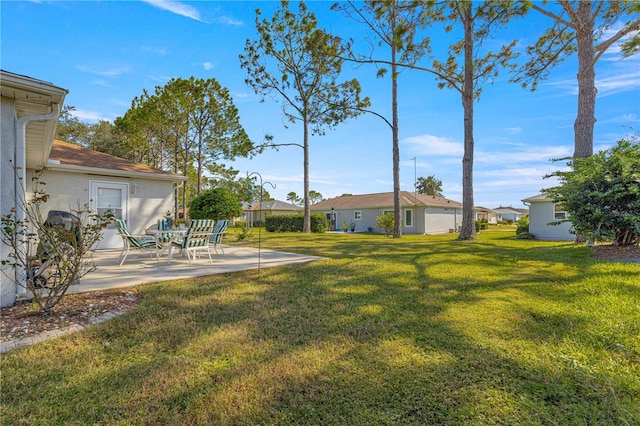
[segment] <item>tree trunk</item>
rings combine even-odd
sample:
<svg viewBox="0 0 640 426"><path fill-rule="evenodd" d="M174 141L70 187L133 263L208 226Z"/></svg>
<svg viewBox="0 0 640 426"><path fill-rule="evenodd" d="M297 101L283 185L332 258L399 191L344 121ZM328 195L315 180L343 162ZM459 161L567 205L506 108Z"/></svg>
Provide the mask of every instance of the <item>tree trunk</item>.
<svg viewBox="0 0 640 426"><path fill-rule="evenodd" d="M303 230L304 233L310 233L311 231L310 211L309 192L309 143L308 122L306 116L304 118L304 140L303 144L304 158L304 207Z"/></svg>
<svg viewBox="0 0 640 426"><path fill-rule="evenodd" d="M463 240L473 239L477 238L475 227L475 217L473 187L474 128L473 123L474 92L473 43L473 29L472 6L471 2L465 4L463 12L464 36L464 58L465 62L464 73L464 84L462 96L462 100L464 112L464 134L463 177L462 181L463 191L463 211L462 228L458 239Z"/></svg>
<svg viewBox="0 0 640 426"><path fill-rule="evenodd" d="M595 73L594 60L595 56L594 37L594 24L591 18L591 2L578 2L577 13L580 27L577 31L578 57L578 111L576 120L574 124L574 158L585 158L593 155L593 138L595 122L595 107L597 90L595 86Z"/></svg>
<svg viewBox="0 0 640 426"><path fill-rule="evenodd" d="M394 212L394 221L393 238L402 238L402 224L400 200L399 194L400 190L399 161L400 163L399 146L398 115L397 92L397 80L396 47L393 43L391 47L392 59L391 69L392 71L392 124L393 154L393 190Z"/></svg>
<svg viewBox="0 0 640 426"><path fill-rule="evenodd" d="M198 154L197 159L197 176L196 195L200 194L202 188L203 162L203 146L204 142L203 133L202 129L198 129L198 135L197 150Z"/></svg>

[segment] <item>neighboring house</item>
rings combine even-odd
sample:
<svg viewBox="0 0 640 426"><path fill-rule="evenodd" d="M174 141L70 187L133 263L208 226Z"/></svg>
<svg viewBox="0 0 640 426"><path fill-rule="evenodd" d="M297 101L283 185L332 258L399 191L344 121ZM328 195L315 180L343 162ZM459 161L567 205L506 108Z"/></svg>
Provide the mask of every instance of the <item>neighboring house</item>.
<svg viewBox="0 0 640 426"><path fill-rule="evenodd" d="M400 202L402 221L402 233L407 234L425 234L444 233L457 231L462 223L462 204L458 202L441 197L437 197L405 191L400 191ZM387 213L394 214L393 192L382 193L344 196L322 201L311 206L312 213L321 213L326 215L330 223L330 230L340 229L343 222L356 224L355 232L361 232L366 231L371 228L378 232L382 231L376 228L376 217ZM336 219L331 221L332 216Z"/></svg>
<svg viewBox="0 0 640 426"><path fill-rule="evenodd" d="M497 224L500 217L500 213L494 210L481 206L476 206L475 209L476 221L485 220L491 224Z"/></svg>
<svg viewBox="0 0 640 426"><path fill-rule="evenodd" d="M267 216L274 215L282 215L299 214L304 212L304 208L294 204L277 200L267 200L260 202L256 202L251 204L247 203L243 203L243 215L242 219L247 221L249 224L254 225L258 223L262 223Z"/></svg>
<svg viewBox="0 0 640 426"><path fill-rule="evenodd" d="M186 178L70 144L53 140L58 119L67 91L50 83L24 76L0 70L1 111L0 120L0 176L2 189L0 193L0 214L4 216L17 207L18 220L25 216L15 199L28 199L32 189L31 180L35 170L46 168L42 177L49 200L43 207L42 214L46 216L49 210L71 210L81 208L86 204L100 212L110 208L117 216L126 219L133 232L141 232L164 213L173 209L173 186ZM14 304L17 292L23 292L24 288L16 286L15 282L25 280L22 271L15 271L15 276L6 276L7 270L0 274L0 307ZM115 238L115 230L109 227L105 232L105 238L98 248L121 247L121 239ZM6 259L10 253L10 247L0 243L0 259Z"/></svg>
<svg viewBox="0 0 640 426"><path fill-rule="evenodd" d="M529 232L533 234L536 238L543 240L575 240L575 235L570 232L572 227L570 222L564 222L553 226L551 223L563 220L568 218L568 213L562 209L561 205L556 204L544 194L538 194L538 195L521 200L524 204L529 205Z"/></svg>
<svg viewBox="0 0 640 426"><path fill-rule="evenodd" d="M492 210L499 213L501 220L509 220L515 222L519 221L523 216L527 216L529 214L528 210L524 209L514 208L510 206L508 207L501 206Z"/></svg>

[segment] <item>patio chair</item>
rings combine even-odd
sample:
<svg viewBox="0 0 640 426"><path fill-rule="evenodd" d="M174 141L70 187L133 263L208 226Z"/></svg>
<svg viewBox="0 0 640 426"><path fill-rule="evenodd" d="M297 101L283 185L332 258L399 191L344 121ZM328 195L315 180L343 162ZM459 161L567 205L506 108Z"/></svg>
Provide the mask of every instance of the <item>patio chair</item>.
<svg viewBox="0 0 640 426"><path fill-rule="evenodd" d="M122 220L116 220L115 223L117 230L123 240L123 248L118 258L120 267L123 264L131 248L143 251L147 249L154 249L156 253L156 259L159 260L159 251L162 247L153 236L145 235L133 235L128 229L126 223Z"/></svg>
<svg viewBox="0 0 640 426"><path fill-rule="evenodd" d="M214 228L209 240L210 244L212 244L217 254L217 247L220 246L222 252L224 255L224 250L222 244L222 239L227 229L230 220L227 220L222 219L217 221Z"/></svg>
<svg viewBox="0 0 640 426"><path fill-rule="evenodd" d="M171 241L170 243L168 257L168 263L171 263L173 249L177 248L186 253L189 260L190 265L192 265L192 260L196 259L198 251L206 251L209 257L210 262L213 263L209 246L209 239L215 225L215 220L203 219L197 220L193 219L190 223L189 227L184 237L181 241Z"/></svg>

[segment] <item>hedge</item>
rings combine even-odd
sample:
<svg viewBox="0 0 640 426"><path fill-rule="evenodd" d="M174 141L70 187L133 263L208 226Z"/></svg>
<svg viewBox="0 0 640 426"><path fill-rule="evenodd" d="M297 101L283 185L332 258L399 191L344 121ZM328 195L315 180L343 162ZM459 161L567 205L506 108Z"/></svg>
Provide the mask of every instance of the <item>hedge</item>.
<svg viewBox="0 0 640 426"><path fill-rule="evenodd" d="M294 215L273 215L265 217L265 230L269 232L302 232L303 228L304 214L296 214ZM311 232L318 233L324 233L328 228L328 221L325 215L317 213L315 214L311 214Z"/></svg>

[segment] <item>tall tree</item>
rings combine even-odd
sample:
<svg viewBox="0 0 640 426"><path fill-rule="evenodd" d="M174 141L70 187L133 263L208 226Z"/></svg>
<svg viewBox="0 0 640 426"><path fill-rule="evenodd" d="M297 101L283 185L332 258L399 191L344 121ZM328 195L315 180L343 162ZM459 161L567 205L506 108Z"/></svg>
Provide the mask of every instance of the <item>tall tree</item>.
<svg viewBox="0 0 640 426"><path fill-rule="evenodd" d="M442 21L446 23L445 31L451 32L458 24L461 28L461 38L450 46L446 61L433 60L431 69L425 69L435 74L440 88L448 87L457 91L461 94L464 118L464 148L462 173L463 177L463 214L461 230L458 238L463 240L476 239L473 185L474 138L474 103L480 96L483 83L494 79L501 68L513 69L515 66L509 61L517 56L513 49L518 40L502 46L498 52L489 51L482 47L495 30L503 26L515 16L522 16L526 11L529 4L503 0L485 0L477 3L465 0L457 0L443 3L432 9L431 17L435 21Z"/></svg>
<svg viewBox="0 0 640 426"><path fill-rule="evenodd" d="M203 179L205 188L226 188L235 193L240 201L251 203L259 201L259 192L255 190L257 183L257 177L242 177L238 178L239 171L221 164L216 164L212 165L207 165L207 170L213 177L207 177ZM263 200L273 200L272 196L265 190L263 190Z"/></svg>
<svg viewBox="0 0 640 426"><path fill-rule="evenodd" d="M114 121L118 144L123 154L123 158L146 164L154 168L173 172L175 169L167 142L168 127L164 119L165 115L160 105L158 87L155 94L149 94L145 89L140 96L135 97L132 101L131 106L122 117L117 117Z"/></svg>
<svg viewBox="0 0 640 426"><path fill-rule="evenodd" d="M369 106L369 98L360 99L360 85L356 79L337 83L342 67L342 48L337 38L318 28L317 20L303 2L298 3L298 14L289 10L289 2L284 0L270 21L261 18L261 12L257 8L255 22L259 38L253 41L247 39L243 55L240 55L241 67L247 71L246 83L263 99L269 94L281 98L283 115L289 123L302 123L303 131L304 173L304 211L303 232L311 232L309 193L309 135L323 135L325 130L361 113L361 109Z"/></svg>
<svg viewBox="0 0 640 426"><path fill-rule="evenodd" d="M184 182L181 188L177 186L174 209L177 213L181 206L188 205L189 200L202 190L205 171L215 168L225 169L222 160L249 155L253 148L253 144L240 124L238 110L234 105L227 89L223 87L214 79L203 80L193 78L187 79L173 79L163 86L157 86L153 95L144 91L141 96L135 98L130 109L115 121L122 146L128 148L130 156L135 155L141 158L136 160L160 169L187 176L189 180Z"/></svg>
<svg viewBox="0 0 640 426"><path fill-rule="evenodd" d="M375 0L368 0L363 3L349 2L334 4L333 9L342 11L369 30L377 40L376 44L383 45L388 49L389 59L374 58L370 55L356 55L353 51L353 46L351 42L347 44L346 49L349 53L349 59L359 63L368 63L385 64L389 66L391 71L392 116L391 122L379 114L374 113L381 118L390 126L392 133L393 183L394 217L393 237L399 239L402 235L400 201L400 183L399 166L400 162L399 139L398 104L397 96L398 90L398 77L403 67L411 67L427 52L429 43L427 38L416 42L416 32L424 26L424 11L422 2L414 1L388 0L381 1ZM378 77L383 76L389 71L385 68L378 68Z"/></svg>
<svg viewBox="0 0 640 426"><path fill-rule="evenodd" d="M442 181L438 179L433 175L431 175L425 178L423 177L418 177L416 184L416 189L419 194L423 194L441 197L443 196L442 191Z"/></svg>
<svg viewBox="0 0 640 426"><path fill-rule="evenodd" d="M76 107L69 105L64 105L58 121L55 134L55 138L69 143L73 143L82 146L86 146L89 132L90 132L90 126L80 120L74 115L74 111L76 111Z"/></svg>
<svg viewBox="0 0 640 426"><path fill-rule="evenodd" d="M111 122L104 120L99 120L98 123L91 125L88 140L88 148L97 151L120 157L123 157L125 154L118 143L115 129Z"/></svg>
<svg viewBox="0 0 640 426"><path fill-rule="evenodd" d="M317 191L313 190L311 190L310 189L309 194L310 203L314 204L319 202L323 200L323 198L322 194Z"/></svg>
<svg viewBox="0 0 640 426"><path fill-rule="evenodd" d="M596 1L562 0L550 3L546 1L542 3L532 2L531 8L553 20L553 25L539 38L535 44L526 48L530 58L513 80L523 83L524 88L530 86L532 90L536 89L538 81L548 77L551 68L563 61L573 53L577 53L578 63L577 79L578 83L578 111L574 126L574 158L584 158L593 154L593 134L596 121L595 110L597 91L595 84L596 71L595 66L604 53L625 37L640 30L640 9L635 1L600 0ZM626 46L626 54L637 53L638 40L637 35ZM621 23L624 25L605 39L610 28Z"/></svg>
<svg viewBox="0 0 640 426"><path fill-rule="evenodd" d="M188 80L183 80L188 104L184 106L187 113L189 126L187 132L187 137L193 140L195 165L197 173L197 179L196 194L200 193L202 186L202 179L206 164L219 162L221 160L232 160L237 156L248 156L254 146L240 123L238 111L233 102L228 89L223 87L214 79L203 80L192 77Z"/></svg>
<svg viewBox="0 0 640 426"><path fill-rule="evenodd" d="M286 200L293 204L299 205L301 201L302 201L300 197L294 192L292 191L287 194Z"/></svg>

